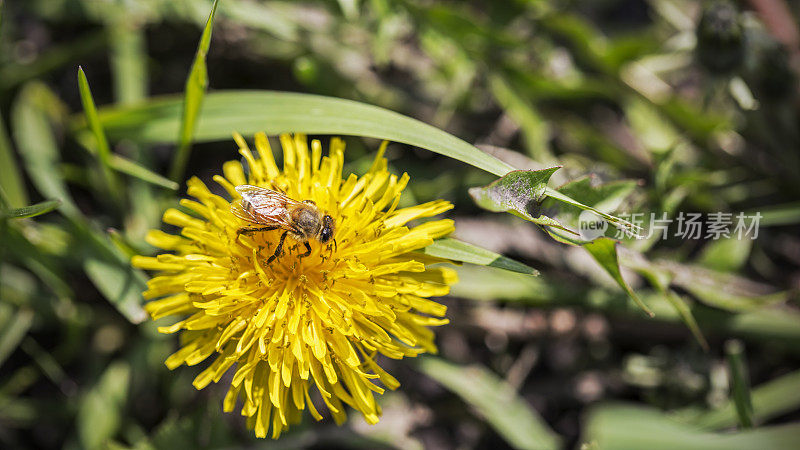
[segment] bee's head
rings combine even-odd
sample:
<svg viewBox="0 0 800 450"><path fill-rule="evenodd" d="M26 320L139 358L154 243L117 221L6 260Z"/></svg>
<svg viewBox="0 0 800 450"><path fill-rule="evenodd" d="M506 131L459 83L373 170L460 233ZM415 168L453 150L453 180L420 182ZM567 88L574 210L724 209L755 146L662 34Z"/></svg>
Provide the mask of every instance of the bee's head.
<svg viewBox="0 0 800 450"><path fill-rule="evenodd" d="M324 244L331 240L333 236L335 228L333 218L329 215L323 215L322 223L322 227L320 231L319 237L319 241Z"/></svg>

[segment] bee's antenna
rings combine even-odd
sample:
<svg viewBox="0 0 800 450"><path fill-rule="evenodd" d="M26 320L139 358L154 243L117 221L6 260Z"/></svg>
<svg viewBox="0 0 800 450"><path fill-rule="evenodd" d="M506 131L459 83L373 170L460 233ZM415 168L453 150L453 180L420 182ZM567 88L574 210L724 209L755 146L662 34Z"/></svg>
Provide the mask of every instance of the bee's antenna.
<svg viewBox="0 0 800 450"><path fill-rule="evenodd" d="M334 245L334 251L338 252L338 245L336 240L334 237L333 241Z"/></svg>

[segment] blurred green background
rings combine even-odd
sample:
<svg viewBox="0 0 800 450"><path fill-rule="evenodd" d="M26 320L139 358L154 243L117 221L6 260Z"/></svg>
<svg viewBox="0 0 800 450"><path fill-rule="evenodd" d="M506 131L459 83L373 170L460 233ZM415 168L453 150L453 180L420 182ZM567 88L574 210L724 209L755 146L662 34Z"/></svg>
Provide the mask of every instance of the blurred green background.
<svg viewBox="0 0 800 450"><path fill-rule="evenodd" d="M317 93L385 107L441 128L522 170L564 165L551 180L551 187L582 178L572 189L587 204L613 203L613 211L678 216L682 213L761 213L758 239L681 239L673 236L623 240L618 256L626 280L656 315L649 319L585 250L556 242L528 221L479 210L466 191L497 178L453 159L400 144L389 145L391 170L413 176L405 202L448 199L455 203L456 237L519 260L542 272L536 277L485 267L459 266L461 281L445 299L451 323L436 330L441 355L412 361L383 361L403 386L381 398L385 417L374 427L353 415L344 427L308 420L276 441L254 439L239 415L221 413L224 383L197 392L190 383L201 367L167 370L162 362L177 346L175 337L159 335L140 307L145 274L128 267L130 254L154 252L142 239L149 228L160 228L160 215L183 195L187 175L209 180L226 160L239 158L229 132L199 128L184 177L168 181L178 137L156 144L136 125L153 119L162 94L180 100L212 2L196 0L5 0L0 8L0 448L507 448L795 448L800 439L800 316L797 294L800 280L800 127L798 2L786 0L707 2L693 0L503 1L395 1L387 0L289 1L220 0L207 59L210 103L214 92L233 88ZM87 130L77 68L82 66L109 137L110 155ZM366 169L379 141L348 136L349 170ZM567 224L575 214L545 202L543 209Z"/></svg>

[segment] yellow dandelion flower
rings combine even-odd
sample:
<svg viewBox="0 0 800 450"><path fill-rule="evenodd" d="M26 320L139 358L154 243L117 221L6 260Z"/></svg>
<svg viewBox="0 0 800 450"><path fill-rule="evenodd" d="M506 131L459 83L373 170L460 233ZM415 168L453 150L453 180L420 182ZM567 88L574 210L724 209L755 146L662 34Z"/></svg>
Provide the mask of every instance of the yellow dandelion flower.
<svg viewBox="0 0 800 450"><path fill-rule="evenodd" d="M339 425L346 419L345 404L362 413L368 423L377 423L381 412L373 394L399 387L399 382L376 363L377 354L396 359L436 351L430 326L446 324L446 307L428 298L446 295L457 277L452 269L431 265L443 261L418 251L454 230L452 220L432 220L412 228L405 226L409 221L433 216L453 208L451 203L441 200L399 209L398 200L409 179L407 174L398 177L388 172L383 145L367 174L342 178L344 143L339 139L331 139L329 156L323 157L320 141L312 140L310 150L305 135L280 136L283 153L283 170L278 169L265 134L255 135L256 158L240 135L234 136L249 167L249 176L238 161L228 161L214 179L234 201L240 198L234 187L247 184L281 191L294 200L311 200L335 221L334 239L324 244L312 239L310 256L303 245L287 237L282 256L268 263L280 239L280 230L239 234L238 229L249 225L231 212L231 201L213 193L197 177L188 180L188 194L197 200L184 199L179 203L193 214L167 209L162 221L181 228L180 236L154 230L147 235L148 243L173 253L133 257L134 266L156 272L143 296L150 301L145 307L153 319L176 315L182 320L158 330L165 333L181 332L181 348L165 361L170 370L183 364L194 365L213 357L213 362L193 380L197 390L217 381L235 365L235 371L222 408L229 413L241 399L241 412L258 437L265 437L271 425L273 438L302 418L304 408L317 420L322 418L311 398L320 398Z"/></svg>

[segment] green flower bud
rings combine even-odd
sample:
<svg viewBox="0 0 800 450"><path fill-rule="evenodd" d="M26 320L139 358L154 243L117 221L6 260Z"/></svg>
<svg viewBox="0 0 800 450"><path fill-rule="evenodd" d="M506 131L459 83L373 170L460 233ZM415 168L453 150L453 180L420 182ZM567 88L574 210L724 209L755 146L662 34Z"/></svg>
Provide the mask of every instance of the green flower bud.
<svg viewBox="0 0 800 450"><path fill-rule="evenodd" d="M696 28L697 44L695 52L698 62L707 70L713 74L723 75L732 73L739 69L744 59L745 51L745 42L743 29L737 9L730 3L726 1L713 2L704 12Z"/></svg>

